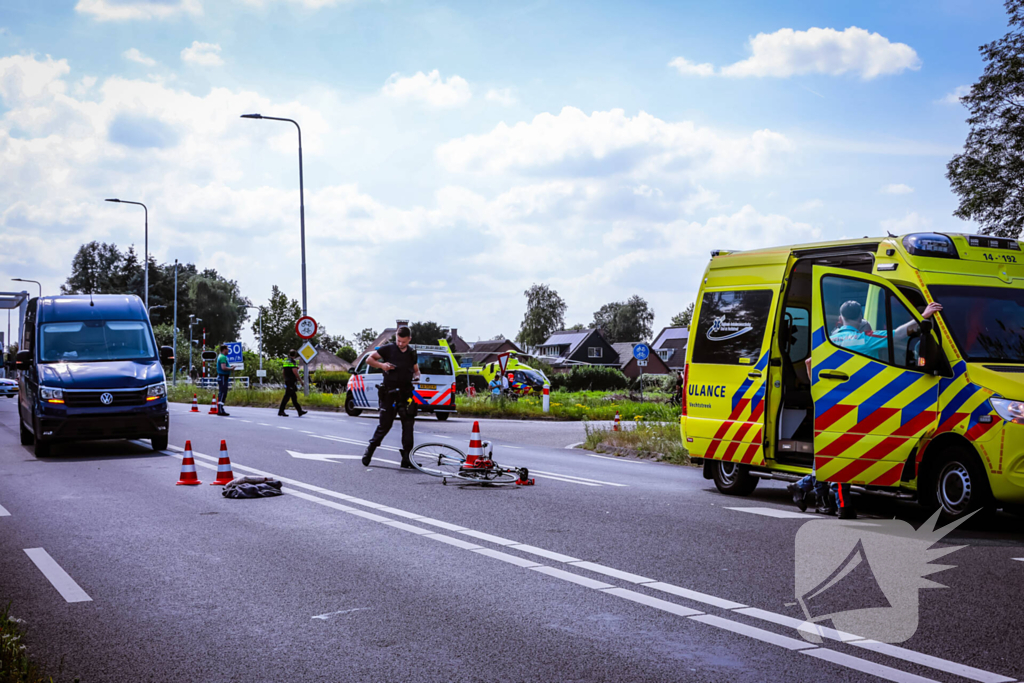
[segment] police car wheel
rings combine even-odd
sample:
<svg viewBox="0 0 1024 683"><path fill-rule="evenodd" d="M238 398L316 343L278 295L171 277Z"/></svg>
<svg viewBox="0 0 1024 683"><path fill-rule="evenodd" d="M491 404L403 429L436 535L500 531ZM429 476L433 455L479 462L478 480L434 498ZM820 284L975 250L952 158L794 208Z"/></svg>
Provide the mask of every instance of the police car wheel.
<svg viewBox="0 0 1024 683"><path fill-rule="evenodd" d="M747 467L736 463L721 461L717 461L713 468L713 479L718 490L723 494L730 495L746 496L753 492L757 485L758 479L750 474Z"/></svg>
<svg viewBox="0 0 1024 683"><path fill-rule="evenodd" d="M942 511L943 518L950 521L959 519L978 510L985 510L990 504L991 498L985 473L967 448L954 447L935 465L935 476L932 482L935 499Z"/></svg>
<svg viewBox="0 0 1024 683"><path fill-rule="evenodd" d="M344 407L346 414L353 417L357 416L361 414L362 410L356 408L353 397L349 394L346 398L345 402Z"/></svg>
<svg viewBox="0 0 1024 683"><path fill-rule="evenodd" d="M435 413L436 416L439 421L445 421L449 418L449 413L443 412L439 412Z"/></svg>

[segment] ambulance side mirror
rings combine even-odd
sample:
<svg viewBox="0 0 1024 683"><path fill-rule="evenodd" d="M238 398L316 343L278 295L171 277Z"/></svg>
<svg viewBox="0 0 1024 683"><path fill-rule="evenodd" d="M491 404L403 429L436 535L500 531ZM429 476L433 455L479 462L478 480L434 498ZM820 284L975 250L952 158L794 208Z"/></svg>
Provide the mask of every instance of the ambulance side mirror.
<svg viewBox="0 0 1024 683"><path fill-rule="evenodd" d="M933 333L933 324L931 320L926 319L919 322L920 332L920 340L918 350L917 366L919 370L927 374L933 374L938 364L939 350L939 346L936 342Z"/></svg>

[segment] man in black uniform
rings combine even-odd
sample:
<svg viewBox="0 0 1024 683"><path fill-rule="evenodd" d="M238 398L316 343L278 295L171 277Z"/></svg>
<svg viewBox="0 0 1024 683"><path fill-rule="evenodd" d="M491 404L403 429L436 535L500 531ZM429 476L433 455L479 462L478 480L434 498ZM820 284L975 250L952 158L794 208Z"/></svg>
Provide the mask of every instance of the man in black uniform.
<svg viewBox="0 0 1024 683"><path fill-rule="evenodd" d="M299 375L296 363L298 356L297 350L293 349L288 352L288 357L283 363L283 374L286 386L286 389L279 408L278 416L287 416L285 409L288 401L290 398L300 417L308 412L302 409L298 402L297 393L297 387Z"/></svg>
<svg viewBox="0 0 1024 683"><path fill-rule="evenodd" d="M372 437L362 458L362 465L368 466L374 452L391 429L396 416L401 420L402 432L401 466L410 470L413 466L408 458L414 443L413 435L414 417L408 410L413 391L412 382L418 380L420 375L417 360L417 352L410 347L411 331L407 326L398 327L395 343L384 345L370 355L367 362L370 366L384 370L384 378L378 389L379 403L379 424Z"/></svg>

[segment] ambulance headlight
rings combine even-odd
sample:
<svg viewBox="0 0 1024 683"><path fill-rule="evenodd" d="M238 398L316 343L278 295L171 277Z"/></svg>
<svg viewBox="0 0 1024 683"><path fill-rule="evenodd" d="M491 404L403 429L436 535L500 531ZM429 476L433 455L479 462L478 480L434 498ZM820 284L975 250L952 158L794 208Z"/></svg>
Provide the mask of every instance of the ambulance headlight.
<svg viewBox="0 0 1024 683"><path fill-rule="evenodd" d="M1007 399L994 397L989 400L998 415L1004 420L1020 424L1024 424L1024 402L1015 401Z"/></svg>

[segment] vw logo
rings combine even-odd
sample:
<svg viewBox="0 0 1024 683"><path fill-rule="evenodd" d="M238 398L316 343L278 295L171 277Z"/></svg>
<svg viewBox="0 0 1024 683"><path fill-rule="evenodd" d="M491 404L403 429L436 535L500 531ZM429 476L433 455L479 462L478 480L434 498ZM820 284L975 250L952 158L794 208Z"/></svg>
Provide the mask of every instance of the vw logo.
<svg viewBox="0 0 1024 683"><path fill-rule="evenodd" d="M100 395L100 399L101 403L105 405L110 405L113 401L113 396L110 392L106 392Z"/></svg>

